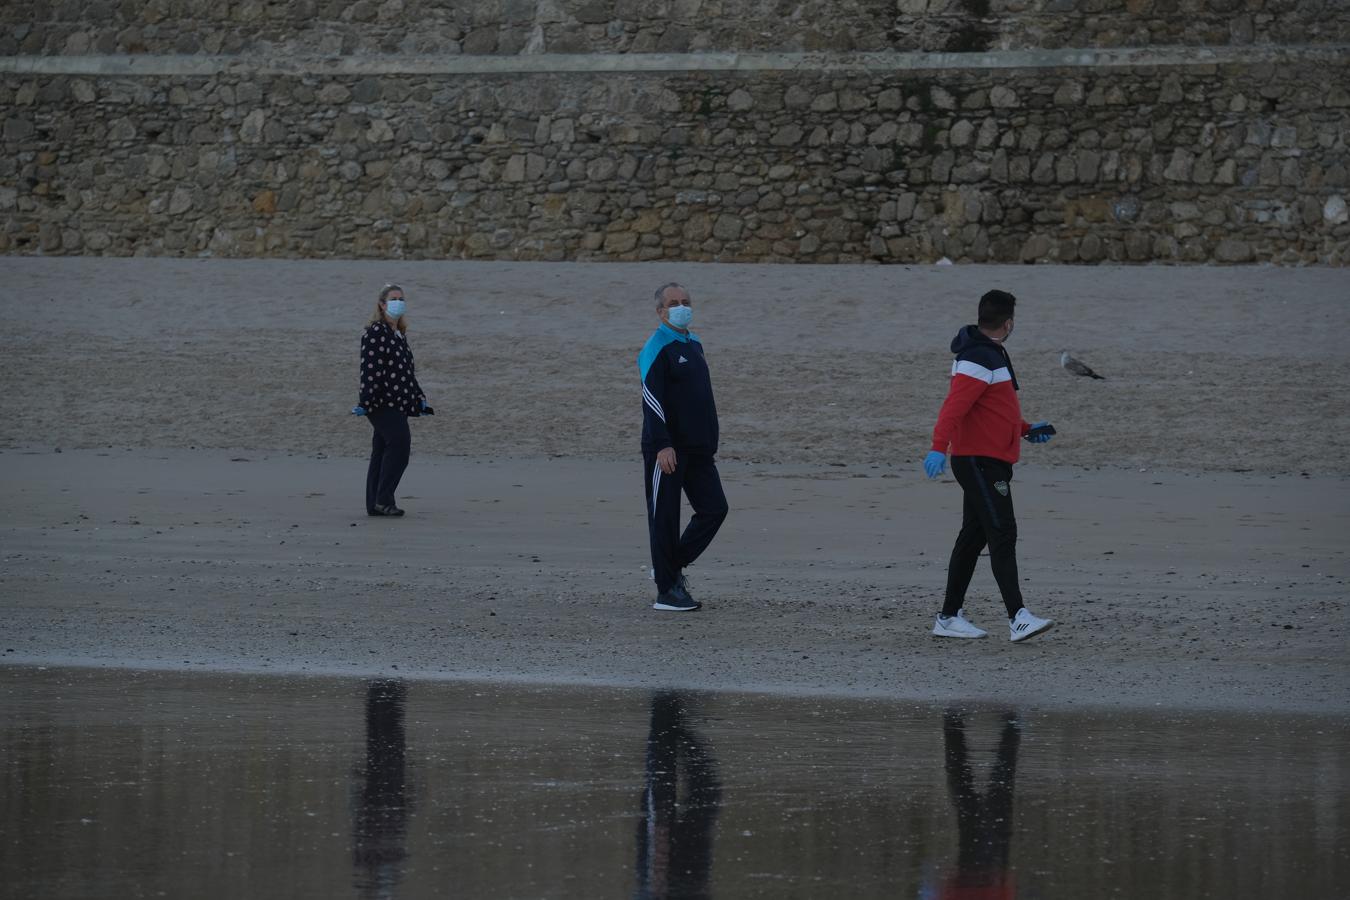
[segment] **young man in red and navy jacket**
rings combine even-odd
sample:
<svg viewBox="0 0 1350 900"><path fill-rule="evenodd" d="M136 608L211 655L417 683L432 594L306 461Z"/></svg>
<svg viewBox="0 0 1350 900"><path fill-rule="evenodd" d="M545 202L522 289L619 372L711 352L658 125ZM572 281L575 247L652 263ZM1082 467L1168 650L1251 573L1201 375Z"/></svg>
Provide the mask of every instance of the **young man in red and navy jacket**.
<svg viewBox="0 0 1350 900"><path fill-rule="evenodd" d="M655 610L694 611L702 606L690 596L682 571L708 547L729 512L715 462L720 430L710 376L700 340L689 328L693 311L689 293L678 283L668 283L655 291L656 311L660 324L637 357L643 400L642 450L653 573L658 592ZM694 514L681 535L680 529L680 493L687 495Z"/></svg>
<svg viewBox="0 0 1350 900"><path fill-rule="evenodd" d="M1017 642L1049 629L1054 621L1033 616L1022 602L1015 551L1017 534L1010 486L1013 465L1019 460L1021 439L1040 444L1049 440L1054 431L1045 421L1030 425L1021 417L1016 376L1004 344L1014 329L1014 295L994 289L980 298L977 324L962 327L951 344L954 360L948 395L940 411L923 469L931 480L941 475L950 451L952 472L963 491L963 520L949 563L944 605L932 632L939 637L980 638L987 633L966 619L962 606L981 551L987 544L992 568L1008 613L1011 640Z"/></svg>

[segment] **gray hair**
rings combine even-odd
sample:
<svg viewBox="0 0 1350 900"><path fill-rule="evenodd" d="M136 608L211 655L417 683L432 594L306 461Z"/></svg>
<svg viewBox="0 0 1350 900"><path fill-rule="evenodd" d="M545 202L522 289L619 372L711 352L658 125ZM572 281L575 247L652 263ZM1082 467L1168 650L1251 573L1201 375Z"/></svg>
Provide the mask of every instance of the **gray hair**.
<svg viewBox="0 0 1350 900"><path fill-rule="evenodd" d="M687 292L687 289L681 284L677 282L671 281L660 286L654 293L657 309L663 308L665 301L664 294L667 289L674 288L678 288Z"/></svg>

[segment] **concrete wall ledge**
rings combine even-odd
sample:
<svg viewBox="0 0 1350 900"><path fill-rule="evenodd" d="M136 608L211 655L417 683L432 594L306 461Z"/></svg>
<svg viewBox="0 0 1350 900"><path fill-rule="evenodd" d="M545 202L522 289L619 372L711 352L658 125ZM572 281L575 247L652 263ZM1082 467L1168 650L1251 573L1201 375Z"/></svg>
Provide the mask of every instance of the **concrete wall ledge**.
<svg viewBox="0 0 1350 900"><path fill-rule="evenodd" d="M1254 47L1167 47L1094 49L1020 50L972 53L883 52L855 53L755 53L721 52L673 54L550 54L503 56L472 55L324 57L289 57L284 59L231 55L96 55L0 57L0 73L121 77L208 76L229 74L347 76L390 75L474 75L564 73L759 72L889 72L950 70L1159 68L1267 64L1318 63L1336 66L1350 65L1350 44Z"/></svg>

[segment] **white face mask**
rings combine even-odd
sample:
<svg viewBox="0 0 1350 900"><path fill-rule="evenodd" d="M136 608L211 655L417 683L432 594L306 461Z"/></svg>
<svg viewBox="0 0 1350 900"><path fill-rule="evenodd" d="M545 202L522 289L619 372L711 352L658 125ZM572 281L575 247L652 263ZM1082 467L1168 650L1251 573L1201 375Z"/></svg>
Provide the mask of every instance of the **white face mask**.
<svg viewBox="0 0 1350 900"><path fill-rule="evenodd" d="M667 319L672 326L678 328L687 328L692 319L693 312L691 307L680 305L668 309L667 314Z"/></svg>
<svg viewBox="0 0 1350 900"><path fill-rule="evenodd" d="M389 317L393 319L397 319L403 315L407 306L403 299L389 299L386 304L386 311Z"/></svg>

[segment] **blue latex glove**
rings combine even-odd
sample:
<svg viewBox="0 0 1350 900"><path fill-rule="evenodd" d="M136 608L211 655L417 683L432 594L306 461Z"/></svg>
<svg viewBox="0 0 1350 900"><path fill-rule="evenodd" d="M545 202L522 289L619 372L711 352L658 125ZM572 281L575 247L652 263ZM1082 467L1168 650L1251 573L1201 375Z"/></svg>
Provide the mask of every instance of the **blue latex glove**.
<svg viewBox="0 0 1350 900"><path fill-rule="evenodd" d="M424 397L421 401L421 412L425 415L435 415L435 411L427 402Z"/></svg>
<svg viewBox="0 0 1350 900"><path fill-rule="evenodd" d="M924 460L923 467L926 474L930 479L934 479L942 475L945 469L946 459L946 455L939 451L929 451Z"/></svg>
<svg viewBox="0 0 1350 900"><path fill-rule="evenodd" d="M1026 439L1032 443L1044 443L1050 441L1053 435L1046 433L1028 435ZM1050 423L1043 421L1031 424L1033 429L1042 426L1048 425Z"/></svg>
<svg viewBox="0 0 1350 900"><path fill-rule="evenodd" d="M357 405L351 410L351 414L355 416L365 416L368 412L361 406Z"/></svg>

